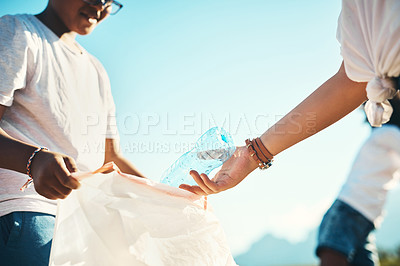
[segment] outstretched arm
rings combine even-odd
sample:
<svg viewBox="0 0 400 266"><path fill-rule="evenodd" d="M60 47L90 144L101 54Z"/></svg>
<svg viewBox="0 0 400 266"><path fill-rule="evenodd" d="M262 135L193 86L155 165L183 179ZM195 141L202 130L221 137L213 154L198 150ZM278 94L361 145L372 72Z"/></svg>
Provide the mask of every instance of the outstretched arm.
<svg viewBox="0 0 400 266"><path fill-rule="evenodd" d="M367 83L360 83L350 80L346 75L343 62L338 72L328 80L296 107L270 128L260 137L262 142L273 155L276 155L295 144L311 136L336 122L358 107L367 99L365 88ZM198 194L205 195L220 192L235 186L239 183L250 173L258 167L255 161L250 157L249 153L245 147L239 147L234 155L227 161L223 165L221 169L211 181L205 174L199 175L195 170L190 173L199 186L182 185L179 187Z"/></svg>
<svg viewBox="0 0 400 266"><path fill-rule="evenodd" d="M343 62L339 71L284 117L264 133L261 137L263 143L273 155L277 155L282 151L299 142L311 136L336 122L360 106L367 98L365 89L366 83L355 82L349 79L346 75Z"/></svg>

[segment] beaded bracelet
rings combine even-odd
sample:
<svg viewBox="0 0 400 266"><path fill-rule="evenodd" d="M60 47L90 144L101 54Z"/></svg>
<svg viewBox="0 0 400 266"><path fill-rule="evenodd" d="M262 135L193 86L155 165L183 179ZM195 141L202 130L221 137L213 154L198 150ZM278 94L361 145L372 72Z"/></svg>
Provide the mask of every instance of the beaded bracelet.
<svg viewBox="0 0 400 266"><path fill-rule="evenodd" d="M259 168L262 170L269 168L272 164L273 160L273 156L264 145L259 138L257 138L252 140L248 139L246 141L246 146L250 152L250 156L257 162Z"/></svg>
<svg viewBox="0 0 400 266"><path fill-rule="evenodd" d="M45 147L39 147L34 151L28 160L26 168L26 172L29 177L27 181L20 189L22 191L23 191L29 187L32 183L33 182L33 178L31 172L31 165L34 158L37 153L43 150L49 150Z"/></svg>

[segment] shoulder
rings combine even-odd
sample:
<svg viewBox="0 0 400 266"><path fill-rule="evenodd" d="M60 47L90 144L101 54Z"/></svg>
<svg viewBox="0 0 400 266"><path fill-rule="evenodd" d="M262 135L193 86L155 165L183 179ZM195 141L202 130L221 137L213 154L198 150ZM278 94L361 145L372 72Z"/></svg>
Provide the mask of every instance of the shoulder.
<svg viewBox="0 0 400 266"><path fill-rule="evenodd" d="M96 69L99 75L108 83L109 83L107 71L106 70L102 63L101 63L99 59L98 59L93 55L88 52L84 49L88 56L88 58L93 65Z"/></svg>
<svg viewBox="0 0 400 266"><path fill-rule="evenodd" d="M90 53L78 43L77 44L83 52L85 57L84 58L84 59L96 73L97 81L99 85L99 90L102 95L106 95L110 94L111 86L108 74L105 68L101 62L95 56Z"/></svg>
<svg viewBox="0 0 400 266"><path fill-rule="evenodd" d="M23 14L20 14L16 15L7 15L0 17L0 30L5 31L12 32L16 32L19 30L25 30L29 28L30 20L32 16L33 15Z"/></svg>
<svg viewBox="0 0 400 266"><path fill-rule="evenodd" d="M1 17L0 18L0 23L3 27L3 25L8 25L12 26L12 25L16 24L21 21L21 18L25 15L20 15L20 14L18 15L5 15Z"/></svg>
<svg viewBox="0 0 400 266"><path fill-rule="evenodd" d="M93 65L95 65L96 68L102 72L106 72L106 71L103 65L100 61L99 59L98 59L93 55L89 53L88 54L89 60L91 61Z"/></svg>
<svg viewBox="0 0 400 266"><path fill-rule="evenodd" d="M400 71L399 63L400 61L400 47L399 43L400 33L400 6L397 1L381 0L377 1L363 0L356 1L352 0L342 0L342 10L338 21L337 38L341 45L341 54L345 63L347 75L353 80L359 82L368 82L375 76L384 76L394 77L399 75Z"/></svg>
<svg viewBox="0 0 400 266"><path fill-rule="evenodd" d="M35 27L33 22L35 18L33 15L23 14L17 15L7 15L0 17L0 35L1 41L3 45L12 44L15 46L26 45L26 41L33 38L33 34L35 31Z"/></svg>
<svg viewBox="0 0 400 266"><path fill-rule="evenodd" d="M105 72L105 69L102 63L93 55L89 52L82 46L81 47L80 43L76 42L76 44L80 49L82 51L86 54L88 59L92 65L96 68L98 72Z"/></svg>

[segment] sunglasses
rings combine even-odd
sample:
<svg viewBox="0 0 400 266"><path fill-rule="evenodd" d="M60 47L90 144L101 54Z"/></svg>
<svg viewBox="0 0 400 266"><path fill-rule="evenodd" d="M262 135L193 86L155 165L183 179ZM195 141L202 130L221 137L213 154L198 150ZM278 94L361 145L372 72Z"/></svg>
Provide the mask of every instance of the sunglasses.
<svg viewBox="0 0 400 266"><path fill-rule="evenodd" d="M116 1L112 0L81 0L84 2L90 5L97 5L102 4L102 5L104 8L105 12L106 12L111 15L114 15L120 11L120 10L123 6L122 4Z"/></svg>

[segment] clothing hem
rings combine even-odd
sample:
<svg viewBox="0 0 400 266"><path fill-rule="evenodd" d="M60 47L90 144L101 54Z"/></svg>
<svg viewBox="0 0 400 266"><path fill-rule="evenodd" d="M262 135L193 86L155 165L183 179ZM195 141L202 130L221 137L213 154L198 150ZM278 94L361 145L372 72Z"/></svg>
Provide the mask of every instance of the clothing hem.
<svg viewBox="0 0 400 266"><path fill-rule="evenodd" d="M0 204L0 217L11 213L14 212L20 211L25 212L35 212L47 214L56 215L57 211L57 205L51 206L53 205L47 204L49 205L45 207L43 206L22 206L22 204L19 206L2 206L2 204Z"/></svg>
<svg viewBox="0 0 400 266"><path fill-rule="evenodd" d="M0 94L0 104L5 106L10 107L12 105L13 99L12 97L6 96Z"/></svg>

